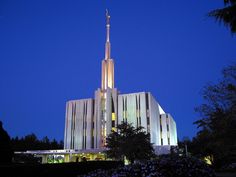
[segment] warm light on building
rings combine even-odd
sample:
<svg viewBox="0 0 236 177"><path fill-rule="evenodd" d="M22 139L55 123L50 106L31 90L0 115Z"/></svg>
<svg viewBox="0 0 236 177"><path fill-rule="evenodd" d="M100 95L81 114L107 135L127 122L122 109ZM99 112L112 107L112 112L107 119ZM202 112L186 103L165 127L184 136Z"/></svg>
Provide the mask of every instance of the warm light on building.
<svg viewBox="0 0 236 177"><path fill-rule="evenodd" d="M142 92L126 94L120 94L115 86L114 77L114 62L111 58L110 27L110 17L107 11L106 16L106 32L105 57L102 61L101 84L101 88L98 88L95 92L95 98L75 100L71 100L66 103L66 108L64 140L64 150L40 150L21 152L15 152L15 154L30 154L42 158L42 163L52 163L71 162L82 161L84 158L88 160L108 160L103 152L106 144L106 138L112 131L116 131L116 127L124 121L130 123L137 128L137 127L142 126L150 135L150 142L153 144L156 154L160 154L169 153L171 146L177 146L177 133L175 121L170 114L164 112L159 103L155 99L150 92Z"/></svg>
<svg viewBox="0 0 236 177"><path fill-rule="evenodd" d="M115 88L114 75L114 62L111 58L110 27L110 17L107 11L106 18L106 32L105 57L102 61L101 84L101 88L98 88L95 92L95 98L68 101L66 104L66 116L65 123L64 146L64 150L77 150L81 152L92 152L95 150L100 152L104 150L104 146L106 143L106 138L111 132L116 130L117 125L124 121L131 123L136 127L140 126L144 127L147 132L150 133L150 140L157 154L168 153L170 150L170 146L177 146L177 134L175 121L170 114L164 112L159 103L155 99L150 92L142 92L127 94L122 94Z"/></svg>

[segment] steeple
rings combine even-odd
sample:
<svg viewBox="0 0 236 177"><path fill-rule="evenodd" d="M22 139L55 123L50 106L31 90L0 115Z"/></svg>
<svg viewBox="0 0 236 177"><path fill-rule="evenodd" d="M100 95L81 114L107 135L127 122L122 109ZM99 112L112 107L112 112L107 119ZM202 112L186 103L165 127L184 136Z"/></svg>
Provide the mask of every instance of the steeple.
<svg viewBox="0 0 236 177"><path fill-rule="evenodd" d="M114 64L112 59L111 58L111 52L110 35L110 16L107 9L106 12L106 35L105 52L105 57L103 61L102 62L102 72L101 89L104 91L108 89L108 88L113 89L114 87Z"/></svg>
<svg viewBox="0 0 236 177"><path fill-rule="evenodd" d="M110 59L111 48L110 39L110 16L108 11L106 8L106 37L105 52L105 59Z"/></svg>

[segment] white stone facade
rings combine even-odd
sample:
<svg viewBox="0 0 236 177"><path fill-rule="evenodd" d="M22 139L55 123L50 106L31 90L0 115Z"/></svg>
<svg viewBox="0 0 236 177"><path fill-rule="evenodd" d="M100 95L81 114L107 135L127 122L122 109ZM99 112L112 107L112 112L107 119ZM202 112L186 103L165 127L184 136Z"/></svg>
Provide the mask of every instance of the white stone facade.
<svg viewBox="0 0 236 177"><path fill-rule="evenodd" d="M143 92L127 94L122 94L118 95L116 89L110 89L106 93L107 98L105 99L105 103L103 103L102 93L99 88L95 93L95 99L72 100L67 102L66 111L65 133L64 146L65 149L85 150L86 149L99 149L104 147L105 139L112 129L115 130L114 128L123 121L127 121L136 127L140 126L144 127L147 132L150 133L150 139L154 146L177 146L177 139L176 126L175 122L170 114L163 113L164 111L149 92ZM106 111L102 111L102 104L106 104Z"/></svg>

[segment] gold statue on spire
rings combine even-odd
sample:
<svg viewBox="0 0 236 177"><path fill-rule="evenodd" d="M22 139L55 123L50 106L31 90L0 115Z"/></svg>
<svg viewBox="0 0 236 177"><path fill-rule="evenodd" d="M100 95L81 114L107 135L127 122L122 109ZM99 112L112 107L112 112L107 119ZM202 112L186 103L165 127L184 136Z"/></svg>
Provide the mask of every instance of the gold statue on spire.
<svg viewBox="0 0 236 177"><path fill-rule="evenodd" d="M110 44L109 42L110 38L109 40L110 36L110 16L107 8L106 10L106 27L107 31L106 38L107 43L106 44L106 56L110 56Z"/></svg>
<svg viewBox="0 0 236 177"><path fill-rule="evenodd" d="M110 25L110 16L107 8L106 11L106 21L107 23L105 24Z"/></svg>

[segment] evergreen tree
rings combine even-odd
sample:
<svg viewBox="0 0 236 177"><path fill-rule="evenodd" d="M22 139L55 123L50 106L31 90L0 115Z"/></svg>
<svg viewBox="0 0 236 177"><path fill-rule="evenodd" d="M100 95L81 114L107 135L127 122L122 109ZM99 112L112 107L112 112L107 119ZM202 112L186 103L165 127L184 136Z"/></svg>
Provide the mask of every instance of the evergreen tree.
<svg viewBox="0 0 236 177"><path fill-rule="evenodd" d="M117 131L112 131L112 133L108 136L107 141L107 145L105 146L109 149L106 152L108 156L108 157L120 160L124 160L125 156L132 164L135 160L145 160L149 159L154 156L154 150L151 143L150 142L150 134L149 134L145 132L143 127L134 128L132 125L126 122L121 122L123 123L117 126Z"/></svg>
<svg viewBox="0 0 236 177"><path fill-rule="evenodd" d="M8 134L4 129L1 120L0 122L0 155L1 153L0 158L0 164L6 164L11 163L13 155L13 153L10 142L10 136Z"/></svg>

